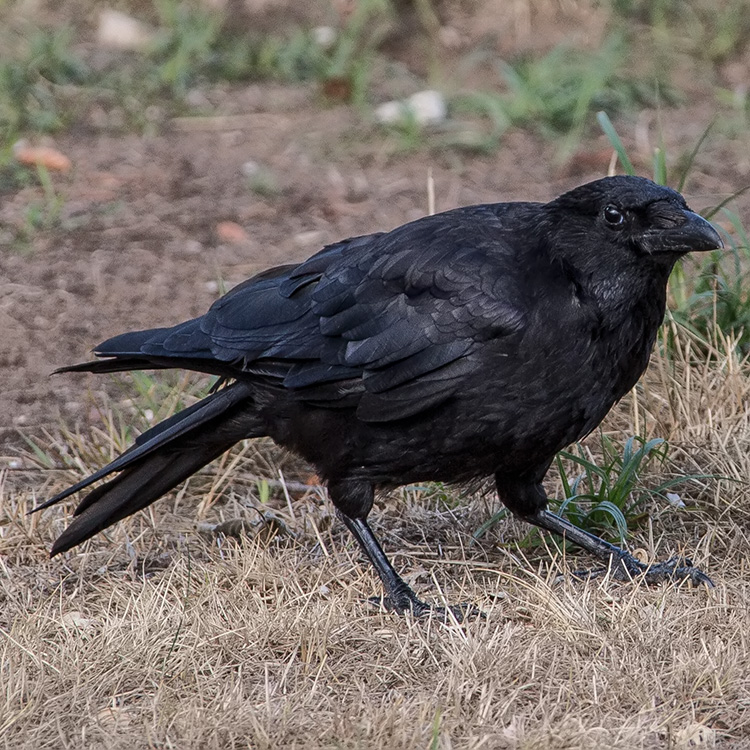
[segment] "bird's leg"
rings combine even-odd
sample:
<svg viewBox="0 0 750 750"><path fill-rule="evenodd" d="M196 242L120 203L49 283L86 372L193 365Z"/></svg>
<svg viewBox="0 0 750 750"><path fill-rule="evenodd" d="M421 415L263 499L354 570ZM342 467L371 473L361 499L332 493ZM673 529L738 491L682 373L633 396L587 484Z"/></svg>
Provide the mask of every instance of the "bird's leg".
<svg viewBox="0 0 750 750"><path fill-rule="evenodd" d="M374 489L372 485L362 481L342 479L328 482L328 493L342 520L354 536L376 570L385 588L385 597L384 602L387 608L400 614L409 611L419 616L430 610L429 605L421 601L408 585L402 580L389 561L365 519L371 510L374 499Z"/></svg>
<svg viewBox="0 0 750 750"><path fill-rule="evenodd" d="M431 606L419 599L415 593L398 574L391 564L365 519L361 518L351 518L340 512L340 517L356 539L375 568L383 584L385 591L384 603L387 608L400 614L410 611L417 616L429 613Z"/></svg>
<svg viewBox="0 0 750 750"><path fill-rule="evenodd" d="M669 580L690 580L694 585L703 584L709 587L715 586L707 575L693 565L690 559L676 558L646 566L625 550L577 527L566 519L553 513L546 509L546 496L540 483L513 484L496 477L500 497L514 514L533 525L559 535L603 561L606 566L604 570L575 575L591 577L610 571L616 579L627 580L642 576L645 583L654 584Z"/></svg>
<svg viewBox="0 0 750 750"><path fill-rule="evenodd" d="M329 482L328 489L332 501L336 507L343 522L354 536L376 570L383 584L385 591L384 603L387 609L402 614L410 610L416 617L432 613L446 616L447 612L444 608L431 605L419 599L417 595L398 574L391 564L367 522L366 517L370 510L374 499L374 491L371 485L361 482L345 481ZM449 608L453 615L459 622L478 613L472 605L456 605Z"/></svg>
<svg viewBox="0 0 750 750"><path fill-rule="evenodd" d="M694 585L703 584L712 588L714 584L709 577L693 565L691 560L677 557L648 566L639 561L627 551L575 526L568 520L544 509L530 516L524 516L525 520L539 527L558 534L605 562L607 569L586 574L576 573L576 575L594 577L610 570L614 577L621 580L631 579L643 575L645 582L654 584L669 580L680 580L689 579Z"/></svg>

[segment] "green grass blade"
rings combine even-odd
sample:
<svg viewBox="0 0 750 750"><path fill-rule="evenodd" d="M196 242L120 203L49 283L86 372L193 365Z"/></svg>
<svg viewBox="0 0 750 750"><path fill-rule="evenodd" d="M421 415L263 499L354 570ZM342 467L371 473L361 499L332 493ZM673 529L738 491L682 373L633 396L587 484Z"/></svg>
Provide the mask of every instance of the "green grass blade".
<svg viewBox="0 0 750 750"><path fill-rule="evenodd" d="M666 159L666 155L663 148L658 147L654 149L653 162L654 182L660 185L666 185L668 181Z"/></svg>
<svg viewBox="0 0 750 750"><path fill-rule="evenodd" d="M564 496L569 499L573 494L567 475L562 464L562 456L558 453L555 460L560 477L563 489Z"/></svg>
<svg viewBox="0 0 750 750"><path fill-rule="evenodd" d="M628 156L624 146L611 121L606 112L601 111L597 113L597 121L613 147L624 170L629 175L635 175L635 170Z"/></svg>
<svg viewBox="0 0 750 750"><path fill-rule="evenodd" d="M478 541L490 529L497 523L508 515L508 511L507 508L503 508L494 514L484 522L473 532L472 537L473 541Z"/></svg>
<svg viewBox="0 0 750 750"><path fill-rule="evenodd" d="M703 215L705 219L710 220L729 203L742 195L750 189L750 185L747 185L733 193L718 204L718 205L707 211Z"/></svg>
<svg viewBox="0 0 750 750"><path fill-rule="evenodd" d="M702 145L715 125L718 118L715 116L705 129L696 143L688 158L681 175L677 188L678 192L682 192L685 186L690 170L691 170L696 157Z"/></svg>
<svg viewBox="0 0 750 750"><path fill-rule="evenodd" d="M621 542L624 542L628 534L627 522L623 513L614 503L604 500L596 504L589 513L589 515L600 511L610 516L615 524Z"/></svg>
<svg viewBox="0 0 750 750"><path fill-rule="evenodd" d="M605 484L608 480L607 472L596 464L582 457L566 451L560 451L560 455L564 458L577 464L584 468L588 473L599 476Z"/></svg>
<svg viewBox="0 0 750 750"><path fill-rule="evenodd" d="M29 437L22 434L22 438L32 450L38 462L46 468L50 469L57 468L55 463L49 454L45 451L33 440Z"/></svg>

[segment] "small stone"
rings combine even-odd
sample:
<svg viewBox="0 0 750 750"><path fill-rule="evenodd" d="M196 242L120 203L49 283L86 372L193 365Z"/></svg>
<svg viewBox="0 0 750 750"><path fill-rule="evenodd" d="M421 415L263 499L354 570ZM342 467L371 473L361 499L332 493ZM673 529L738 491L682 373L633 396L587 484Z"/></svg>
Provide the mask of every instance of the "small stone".
<svg viewBox="0 0 750 750"><path fill-rule="evenodd" d="M389 101L378 106L375 110L375 118L379 123L386 124L395 124L405 119L405 104L400 101Z"/></svg>
<svg viewBox="0 0 750 750"><path fill-rule="evenodd" d="M418 125L433 125L443 123L447 116L447 105L443 96L440 92L433 90L426 90L414 94L406 100L390 101L383 104L376 108L375 117L378 122L385 124L396 124L412 118Z"/></svg>
<svg viewBox="0 0 750 750"><path fill-rule="evenodd" d="M112 9L105 9L100 13L97 34L97 41L101 46L124 50L141 50L152 42L155 37L155 33L149 26L126 14Z"/></svg>
<svg viewBox="0 0 750 750"><path fill-rule="evenodd" d="M182 249L184 253L192 255L196 255L203 252L203 246L201 242L195 239L186 239L182 245Z"/></svg>
<svg viewBox="0 0 750 750"><path fill-rule="evenodd" d="M320 26L312 29L312 36L314 40L319 46L325 50L331 49L334 45L338 36L337 32L333 27L327 26Z"/></svg>
<svg viewBox="0 0 750 750"><path fill-rule="evenodd" d="M673 506L677 508L685 508L686 505L679 494L673 493L666 493L666 498L669 503Z"/></svg>
<svg viewBox="0 0 750 750"><path fill-rule="evenodd" d="M441 124L447 118L447 107L445 99L441 93L435 90L424 90L411 96L408 101L417 122L423 125Z"/></svg>
<svg viewBox="0 0 750 750"><path fill-rule="evenodd" d="M13 147L13 153L17 161L24 165L42 167L50 171L67 172L71 169L72 165L71 160L64 154L55 148L48 146L31 146L24 138L15 143Z"/></svg>
<svg viewBox="0 0 750 750"><path fill-rule="evenodd" d="M244 176L248 178L253 178L258 176L262 172L262 168L260 164L256 161L252 160L248 160L242 164L241 171Z"/></svg>

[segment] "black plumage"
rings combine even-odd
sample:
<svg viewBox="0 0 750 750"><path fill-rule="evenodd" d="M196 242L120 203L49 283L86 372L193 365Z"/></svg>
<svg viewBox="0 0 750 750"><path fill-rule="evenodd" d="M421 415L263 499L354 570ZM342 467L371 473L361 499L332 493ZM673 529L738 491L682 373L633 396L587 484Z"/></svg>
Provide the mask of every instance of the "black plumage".
<svg viewBox="0 0 750 750"><path fill-rule="evenodd" d="M225 385L199 403L143 433L132 448L110 464L39 507L47 507L111 474L116 475L84 497L71 524L55 543L52 555L66 550L153 501L241 439L266 435L310 461L327 484L331 500L380 573L391 608L421 612L427 608L395 573L366 523L376 489L427 480L456 482L494 476L501 501L520 518L561 534L612 564L616 575L644 574L650 582L672 577L711 582L688 563L675 560L645 569L628 553L580 530L550 512L541 482L557 451L591 432L645 370L665 309L667 280L674 263L684 254L723 246L712 225L688 209L681 194L641 178L612 176L577 188L548 203L503 203L465 207L420 219L388 232L353 238L329 246L303 263L271 269L239 285L215 303L204 316L176 326L121 334L96 347L98 360L69 367L62 371L110 372L135 369L185 368L223 376Z"/></svg>

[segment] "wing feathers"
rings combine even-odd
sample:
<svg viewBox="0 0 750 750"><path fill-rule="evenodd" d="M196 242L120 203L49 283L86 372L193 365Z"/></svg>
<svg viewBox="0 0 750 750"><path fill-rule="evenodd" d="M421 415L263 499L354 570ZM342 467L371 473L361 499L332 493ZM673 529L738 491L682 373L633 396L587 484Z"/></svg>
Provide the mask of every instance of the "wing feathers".
<svg viewBox="0 0 750 750"><path fill-rule="evenodd" d="M358 415L363 419L381 421L416 414L452 396L462 375L480 363L480 342L509 336L523 328L526 308L519 293L526 286L516 273L514 238L502 226L497 208L478 206L429 217L386 233L357 237L327 247L301 265L272 269L238 286L214 304L205 316L169 329L157 329L114 337L97 348L96 355L113 358L97 367L124 370L149 360L159 367L182 364L235 377L263 377L295 392L300 399L340 406L359 399Z"/></svg>

